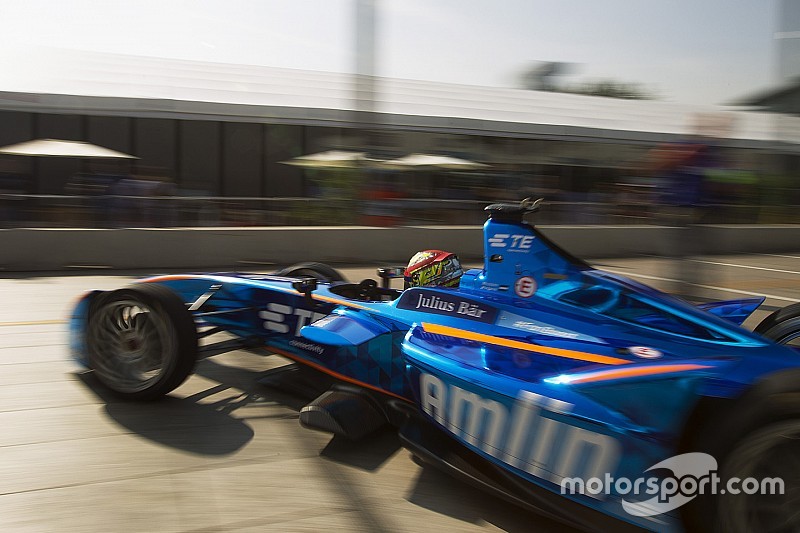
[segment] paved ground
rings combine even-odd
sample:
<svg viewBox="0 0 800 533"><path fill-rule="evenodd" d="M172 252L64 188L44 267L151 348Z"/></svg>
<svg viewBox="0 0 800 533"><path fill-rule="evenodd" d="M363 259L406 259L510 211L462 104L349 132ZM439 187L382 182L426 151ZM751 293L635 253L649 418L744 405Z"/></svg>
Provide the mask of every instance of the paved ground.
<svg viewBox="0 0 800 533"><path fill-rule="evenodd" d="M87 288L119 288L130 276L77 274L68 276L17 276L0 279L4 305L0 310L0 531L62 532L313 531L325 530L386 532L503 530L508 531L564 531L561 526L490 497L437 472L417 466L389 432L361 444L351 444L300 428L297 420L302 401L269 390L254 383L259 373L285 361L238 351L200 362L197 373L166 400L150 404L121 403L107 396L92 378L69 360L64 319L75 298ZM772 309L800 300L800 254L775 256L757 255L706 258L689 264L701 276L691 288L695 296L721 299L767 293L766 311L758 311L750 326ZM669 281L675 270L662 260L644 259L597 261L597 265L669 290L687 289ZM352 280L370 276L375 269L346 270Z"/></svg>

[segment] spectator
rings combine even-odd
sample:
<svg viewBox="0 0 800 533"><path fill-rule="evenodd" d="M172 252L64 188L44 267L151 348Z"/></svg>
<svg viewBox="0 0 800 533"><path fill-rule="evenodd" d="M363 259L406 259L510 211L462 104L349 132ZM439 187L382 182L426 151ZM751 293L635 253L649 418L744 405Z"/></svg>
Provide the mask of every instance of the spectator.
<svg viewBox="0 0 800 533"><path fill-rule="evenodd" d="M712 150L706 145L686 142L663 145L653 150L650 157L653 173L657 181L659 218L661 225L673 228L666 241L667 255L672 259L674 276L678 283L677 293L690 299L696 298L700 295L698 288L702 279L702 272L693 257L699 253L706 251L707 243L704 238L702 228L698 225L704 217L706 202L705 176L708 169L713 165Z"/></svg>

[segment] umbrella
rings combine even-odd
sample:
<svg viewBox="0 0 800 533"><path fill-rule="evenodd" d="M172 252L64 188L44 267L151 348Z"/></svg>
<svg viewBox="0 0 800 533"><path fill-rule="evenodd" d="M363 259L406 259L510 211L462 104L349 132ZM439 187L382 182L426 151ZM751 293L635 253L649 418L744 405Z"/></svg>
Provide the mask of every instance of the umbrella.
<svg viewBox="0 0 800 533"><path fill-rule="evenodd" d="M134 156L85 142L53 139L37 139L7 146L0 148L0 154L20 155L27 156L60 157L97 158L138 159Z"/></svg>
<svg viewBox="0 0 800 533"><path fill-rule="evenodd" d="M449 156L426 154L412 154L401 158L385 162L384 165L399 169L424 168L437 168L455 170L474 170L488 167L488 165L469 160Z"/></svg>
<svg viewBox="0 0 800 533"><path fill-rule="evenodd" d="M336 150L331 150L322 152L300 156L280 163L301 167L322 169L329 168L361 168L371 164L380 162L380 160L369 158L365 152L360 152Z"/></svg>

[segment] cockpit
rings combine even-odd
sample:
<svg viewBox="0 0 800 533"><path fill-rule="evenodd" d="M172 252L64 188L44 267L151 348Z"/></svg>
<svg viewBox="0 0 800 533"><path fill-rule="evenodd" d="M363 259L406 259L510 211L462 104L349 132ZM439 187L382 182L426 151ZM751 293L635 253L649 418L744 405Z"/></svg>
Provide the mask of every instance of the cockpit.
<svg viewBox="0 0 800 533"><path fill-rule="evenodd" d="M334 285L330 287L329 291L346 299L369 302L384 302L396 300L402 294L403 290L387 287L379 286L375 279L367 278L358 283L343 283Z"/></svg>

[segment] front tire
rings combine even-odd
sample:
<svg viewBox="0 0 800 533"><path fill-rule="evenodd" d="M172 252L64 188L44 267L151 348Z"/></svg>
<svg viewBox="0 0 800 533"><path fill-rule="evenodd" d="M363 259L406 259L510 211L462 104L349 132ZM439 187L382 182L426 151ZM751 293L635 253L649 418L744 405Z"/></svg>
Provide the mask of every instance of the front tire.
<svg viewBox="0 0 800 533"><path fill-rule="evenodd" d="M182 384L191 373L197 360L198 343L195 323L183 301L169 288L159 285L142 283L134 286L99 295L90 310L86 338L89 362L100 382L118 396L132 400L151 400L164 396Z"/></svg>

